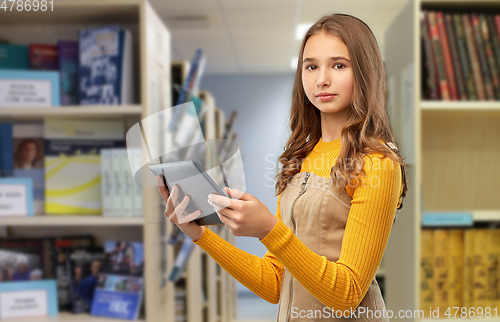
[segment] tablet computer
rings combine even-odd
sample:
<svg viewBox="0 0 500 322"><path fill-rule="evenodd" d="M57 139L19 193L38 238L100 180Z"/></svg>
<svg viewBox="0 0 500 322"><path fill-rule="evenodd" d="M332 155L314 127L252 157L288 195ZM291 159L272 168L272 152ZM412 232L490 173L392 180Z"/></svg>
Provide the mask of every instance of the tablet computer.
<svg viewBox="0 0 500 322"><path fill-rule="evenodd" d="M181 202L185 195L190 195L190 200L185 210L189 214L197 210L201 211L201 215L194 220L198 225L223 225L213 207L207 201L208 195L213 193L228 197L204 170L196 160L179 161L153 164L149 165L150 170L157 176L164 175L164 183L170 193L173 186L177 185L178 189L178 201Z"/></svg>

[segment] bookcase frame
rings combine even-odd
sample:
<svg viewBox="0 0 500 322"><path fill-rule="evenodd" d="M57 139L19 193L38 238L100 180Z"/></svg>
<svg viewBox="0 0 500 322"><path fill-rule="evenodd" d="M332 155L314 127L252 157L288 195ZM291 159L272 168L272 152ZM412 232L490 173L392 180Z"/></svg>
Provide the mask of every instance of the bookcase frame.
<svg viewBox="0 0 500 322"><path fill-rule="evenodd" d="M10 122L32 120L41 121L47 118L124 119L127 128L150 115L172 105L170 94L171 83L170 76L171 61L170 56L170 33L147 0L54 0L54 12L2 12L0 20L0 39L23 44L38 42L55 43L58 39L77 40L69 35L81 28L116 23L131 30L133 34L135 86L137 104L116 106L73 106L38 108L0 108L0 122ZM36 237L79 234L94 234L98 245L107 239L140 240L144 242L145 254L144 289L145 313L144 321L175 321L174 283L168 282L164 287L160 287L162 281L168 277L174 262L173 246L167 245L166 254L161 254L161 241L166 239L161 234L160 225L165 225L166 237L170 235L173 224L161 220L165 207L156 187L143 187L143 217L128 218L118 217L74 216L45 216L0 218L0 234L17 237ZM231 276L221 269L217 270L217 264L200 247L195 246L183 276L186 280L187 321L230 322L234 318L235 284ZM61 312L55 321L78 321L109 322L117 320L82 314L74 315L68 312ZM206 114L208 138L215 138L215 100L207 93L210 107ZM201 300L201 288L202 274L207 283L206 303ZM234 236L222 231L221 236L234 244ZM166 256L166 271L161 270L161 256ZM38 318L40 322L53 321L53 318ZM217 307L223 308L218 312Z"/></svg>
<svg viewBox="0 0 500 322"><path fill-rule="evenodd" d="M408 192L405 204L392 231L385 255L386 293L387 308L396 314L400 310L410 310L414 312L420 310L420 250L422 211L459 211L472 212L474 222L500 221L500 199L496 197L495 180L499 178L498 163L500 159L500 136L498 132L500 117L500 101L440 101L424 100L421 96L421 72L422 66L421 47L420 14L422 10L471 9L478 10L491 9L500 14L500 0L410 0L392 22L385 32L385 61L390 93L389 113L401 154L409 165L407 169L409 180ZM417 318L414 314L408 321L429 321L437 319ZM480 321L472 318L466 321ZM452 321L459 319L445 319Z"/></svg>

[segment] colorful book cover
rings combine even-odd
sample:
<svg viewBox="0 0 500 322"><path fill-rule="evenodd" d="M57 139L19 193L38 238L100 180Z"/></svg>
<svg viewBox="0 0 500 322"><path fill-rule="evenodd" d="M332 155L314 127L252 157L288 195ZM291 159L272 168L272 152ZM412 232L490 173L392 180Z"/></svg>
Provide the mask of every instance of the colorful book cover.
<svg viewBox="0 0 500 322"><path fill-rule="evenodd" d="M58 50L56 45L48 44L29 44L30 65L30 69L35 70L58 70Z"/></svg>
<svg viewBox="0 0 500 322"><path fill-rule="evenodd" d="M104 258L104 254L101 252L91 252L84 250L75 250L67 253L66 261L70 279L70 290L72 313L81 313L90 312L101 268Z"/></svg>
<svg viewBox="0 0 500 322"><path fill-rule="evenodd" d="M22 238L11 238L7 239L0 239L0 250L4 250L16 252L20 253L31 254L38 256L40 260L40 267L43 273L43 277L46 278L50 276L47 272L50 266L48 265L50 261L47 256L48 255L46 251L47 241L46 239L36 238L32 239Z"/></svg>
<svg viewBox="0 0 500 322"><path fill-rule="evenodd" d="M31 253L24 253L16 251L0 249L0 282L19 281L39 280L44 278L39 255Z"/></svg>
<svg viewBox="0 0 500 322"><path fill-rule="evenodd" d="M44 201L45 195L44 190L45 186L44 181L44 154L43 123L14 123L12 132L13 140L13 148L14 168L13 173L14 177L27 177L33 179L34 212L40 214L44 212Z"/></svg>
<svg viewBox="0 0 500 322"><path fill-rule="evenodd" d="M144 246L142 242L112 241L105 241L104 250L106 254L106 258L104 262L102 272L104 273L134 276L142 276L144 269Z"/></svg>
<svg viewBox="0 0 500 322"><path fill-rule="evenodd" d="M79 68L79 49L77 41L62 41L58 42L59 69L60 73L61 89L61 105L65 106L70 105L79 105L78 94Z"/></svg>
<svg viewBox="0 0 500 322"><path fill-rule="evenodd" d="M72 251L81 250L92 252L94 249L94 238L90 235L83 235L79 236L49 238L49 245L47 248L51 265L50 266L51 271L46 273L48 276L57 279L57 292L59 307L62 310L71 310L71 296L70 289L71 273L67 265L67 258Z"/></svg>
<svg viewBox="0 0 500 322"><path fill-rule="evenodd" d="M4 44L0 43L0 69L29 69L29 51L28 46L24 45L10 44Z"/></svg>
<svg viewBox="0 0 500 322"><path fill-rule="evenodd" d="M133 100L132 54L132 36L130 31L126 30L120 30L117 25L111 25L107 26L81 30L79 36L80 69L79 76L79 92L81 105L94 105L99 104L110 105L131 104Z"/></svg>
<svg viewBox="0 0 500 322"><path fill-rule="evenodd" d="M133 320L137 319L142 302L144 287L144 278L135 276L122 276L110 274L100 274L98 284L95 293L91 311L91 315L121 319Z"/></svg>
<svg viewBox="0 0 500 322"><path fill-rule="evenodd" d="M450 100L450 93L449 84L447 80L444 58L442 51L437 21L436 13L432 11L429 11L428 14L429 28L432 40L432 47L434 51L434 56L436 60L437 72L439 78L440 98L442 100Z"/></svg>
<svg viewBox="0 0 500 322"><path fill-rule="evenodd" d="M47 214L64 215L76 214L83 215L101 215L103 211L101 189L101 165L100 150L104 148L124 147L124 122L120 120L101 120L97 121L79 120L45 119L45 192L46 196L45 209Z"/></svg>
<svg viewBox="0 0 500 322"><path fill-rule="evenodd" d="M467 100L467 95L465 87L465 81L463 77L462 72L459 54L459 50L457 44L457 39L454 27L452 14L446 13L448 14L444 14L444 22L451 54L453 66L453 70L455 74L456 78L457 94L459 100Z"/></svg>
<svg viewBox="0 0 500 322"><path fill-rule="evenodd" d="M444 19L443 12L439 11L436 14L436 21L438 29L439 35L439 39L441 46L443 55L443 59L445 67L447 78L448 86L450 94L450 99L454 101L458 100L458 91L455 79L455 74L452 63L452 59L450 51L450 47L449 43L445 24Z"/></svg>

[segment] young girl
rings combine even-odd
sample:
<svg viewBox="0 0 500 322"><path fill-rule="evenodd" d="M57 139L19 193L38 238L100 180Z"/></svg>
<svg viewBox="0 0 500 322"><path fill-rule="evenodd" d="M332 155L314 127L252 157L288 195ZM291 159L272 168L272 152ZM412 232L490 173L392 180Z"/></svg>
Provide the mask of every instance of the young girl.
<svg viewBox="0 0 500 322"><path fill-rule="evenodd" d="M225 189L236 200L212 194L208 201L216 210L221 220L235 236L246 236L259 238L269 251L261 258L236 248L206 227L198 226L194 221L180 224L176 214L182 214L190 199L175 204L179 192L174 187L171 197L158 176L159 190L166 203L165 215L211 256L219 265L240 282L262 298L272 303L279 303L278 321L330 321L334 319L353 321L388 321L388 314L375 276L385 250L396 216L396 211L402 209L407 190L405 165L397 150L387 112L387 88L385 71L376 40L369 27L362 21L352 16L341 14L322 17L309 29L302 42L293 90L290 124L291 134L279 161L283 165L277 176L276 191L278 206L275 216L254 196L235 189ZM199 216L197 211L188 216Z"/></svg>

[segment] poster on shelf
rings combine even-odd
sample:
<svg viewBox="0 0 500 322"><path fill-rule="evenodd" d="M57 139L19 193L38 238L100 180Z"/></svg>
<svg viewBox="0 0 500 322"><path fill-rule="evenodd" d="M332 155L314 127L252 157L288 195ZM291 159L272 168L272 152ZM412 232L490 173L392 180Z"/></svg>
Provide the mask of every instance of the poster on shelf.
<svg viewBox="0 0 500 322"><path fill-rule="evenodd" d="M33 199L33 184L31 178L0 178L0 217L21 216L33 216L34 212Z"/></svg>
<svg viewBox="0 0 500 322"><path fill-rule="evenodd" d="M58 71L17 70L12 70L0 69L0 107L51 107L60 105L60 80Z"/></svg>

